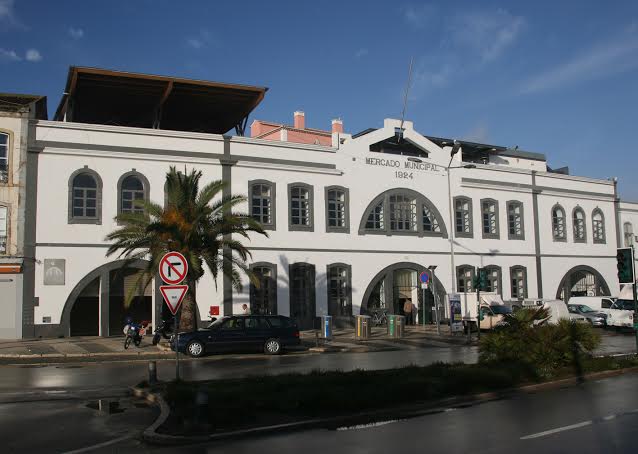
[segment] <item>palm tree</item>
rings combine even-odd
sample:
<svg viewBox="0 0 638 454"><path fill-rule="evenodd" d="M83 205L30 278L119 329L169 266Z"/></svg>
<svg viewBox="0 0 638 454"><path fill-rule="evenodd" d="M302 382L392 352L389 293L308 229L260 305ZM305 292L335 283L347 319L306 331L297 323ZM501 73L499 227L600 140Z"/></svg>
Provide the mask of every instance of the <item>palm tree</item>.
<svg viewBox="0 0 638 454"><path fill-rule="evenodd" d="M251 255L241 241L232 238L233 234L247 239L251 231L268 236L261 225L247 214L233 211L236 206L246 201L246 197L237 195L226 197L219 197L225 183L218 180L199 188L202 173L193 169L190 173L184 174L171 167L166 177L166 198L164 206L149 201L139 202L144 209L144 213L127 213L118 215L116 219L121 226L106 237L111 244L108 249L107 257L119 252L119 256L127 259L125 264L138 259L148 260L145 287L149 285L158 268L160 260L166 252L175 251L182 253L188 262L189 270L185 282L190 288L183 302L180 325L184 330L195 329L196 284L204 274L204 262L212 274L216 285L220 272L230 278L234 289L241 292L241 272L247 274L251 280L256 281L246 262ZM131 300L132 295L128 295L127 301Z"/></svg>

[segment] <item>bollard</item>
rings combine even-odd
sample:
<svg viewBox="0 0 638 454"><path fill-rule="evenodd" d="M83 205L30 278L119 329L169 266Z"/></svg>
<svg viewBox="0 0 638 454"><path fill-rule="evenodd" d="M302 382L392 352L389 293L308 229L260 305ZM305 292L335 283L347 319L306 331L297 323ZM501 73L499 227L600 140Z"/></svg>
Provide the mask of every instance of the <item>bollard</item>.
<svg viewBox="0 0 638 454"><path fill-rule="evenodd" d="M157 372L156 361L149 361L148 366L148 370L149 380L148 378L149 385L153 385L157 383Z"/></svg>

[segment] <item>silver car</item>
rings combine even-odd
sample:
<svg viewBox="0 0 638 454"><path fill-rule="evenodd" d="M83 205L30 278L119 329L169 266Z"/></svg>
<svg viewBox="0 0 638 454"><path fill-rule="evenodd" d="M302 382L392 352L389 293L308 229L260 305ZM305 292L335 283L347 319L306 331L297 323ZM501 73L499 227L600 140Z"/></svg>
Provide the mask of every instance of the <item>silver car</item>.
<svg viewBox="0 0 638 454"><path fill-rule="evenodd" d="M606 314L598 312L586 305L580 304L568 304L568 309L570 314L577 314L582 316L586 318L588 322L592 325L601 327L606 325Z"/></svg>

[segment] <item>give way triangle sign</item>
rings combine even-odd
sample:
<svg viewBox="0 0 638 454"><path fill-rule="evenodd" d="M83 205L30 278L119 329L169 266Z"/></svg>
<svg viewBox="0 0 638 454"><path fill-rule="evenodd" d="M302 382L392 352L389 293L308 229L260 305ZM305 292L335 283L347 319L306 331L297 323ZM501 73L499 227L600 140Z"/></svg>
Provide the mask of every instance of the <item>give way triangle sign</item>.
<svg viewBox="0 0 638 454"><path fill-rule="evenodd" d="M188 285L171 285L169 286L159 286L160 290L167 305L172 314L175 315L181 304L188 290Z"/></svg>

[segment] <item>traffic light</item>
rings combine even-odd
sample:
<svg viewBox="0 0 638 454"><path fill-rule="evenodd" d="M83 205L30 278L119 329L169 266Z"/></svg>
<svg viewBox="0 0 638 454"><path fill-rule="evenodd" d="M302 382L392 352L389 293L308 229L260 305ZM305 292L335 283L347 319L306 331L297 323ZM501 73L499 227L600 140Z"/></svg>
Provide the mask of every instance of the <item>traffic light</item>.
<svg viewBox="0 0 638 454"><path fill-rule="evenodd" d="M477 268L477 272L474 277L473 284L475 290L485 291L489 290L488 289L487 270L483 268Z"/></svg>
<svg viewBox="0 0 638 454"><path fill-rule="evenodd" d="M617 266L619 283L634 283L634 265L633 248L618 248L617 251Z"/></svg>

